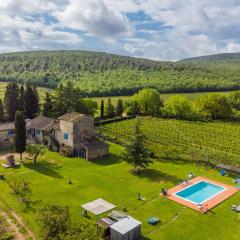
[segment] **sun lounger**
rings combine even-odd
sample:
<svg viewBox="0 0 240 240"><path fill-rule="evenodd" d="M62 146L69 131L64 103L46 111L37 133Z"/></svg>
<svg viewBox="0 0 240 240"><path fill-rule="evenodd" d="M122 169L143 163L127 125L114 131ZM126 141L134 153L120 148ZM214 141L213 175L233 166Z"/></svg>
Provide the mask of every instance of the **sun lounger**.
<svg viewBox="0 0 240 240"><path fill-rule="evenodd" d="M20 163L16 162L15 163L14 165L2 164L3 167L7 169L8 168L12 168L20 166Z"/></svg>
<svg viewBox="0 0 240 240"><path fill-rule="evenodd" d="M232 205L232 210L237 211L235 212L240 212L240 205L236 206L237 205Z"/></svg>
<svg viewBox="0 0 240 240"><path fill-rule="evenodd" d="M194 178L194 176L193 172L190 172L188 175L188 179L190 179Z"/></svg>
<svg viewBox="0 0 240 240"><path fill-rule="evenodd" d="M233 180L234 183L240 183L240 178L236 178L238 179Z"/></svg>

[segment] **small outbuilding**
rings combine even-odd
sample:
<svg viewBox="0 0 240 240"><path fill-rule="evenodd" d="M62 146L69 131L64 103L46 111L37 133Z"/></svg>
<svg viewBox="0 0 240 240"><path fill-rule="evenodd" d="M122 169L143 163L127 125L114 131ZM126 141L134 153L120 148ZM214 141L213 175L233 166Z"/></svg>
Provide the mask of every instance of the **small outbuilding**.
<svg viewBox="0 0 240 240"><path fill-rule="evenodd" d="M141 222L129 216L127 217L122 219L115 223L110 226L110 240L137 240L141 238Z"/></svg>
<svg viewBox="0 0 240 240"><path fill-rule="evenodd" d="M100 198L88 203L81 206L81 208L88 212L90 212L95 215L98 216L102 214L110 211L116 208L116 206Z"/></svg>

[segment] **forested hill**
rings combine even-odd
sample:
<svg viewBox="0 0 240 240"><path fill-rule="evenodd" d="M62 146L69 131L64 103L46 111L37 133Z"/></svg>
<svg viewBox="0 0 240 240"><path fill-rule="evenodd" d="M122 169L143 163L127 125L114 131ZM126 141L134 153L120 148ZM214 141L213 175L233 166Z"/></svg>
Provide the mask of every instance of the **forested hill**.
<svg viewBox="0 0 240 240"><path fill-rule="evenodd" d="M192 58L184 59L178 62L224 62L235 63L239 63L240 65L240 53L223 53L221 54L217 54L204 56L196 57Z"/></svg>
<svg viewBox="0 0 240 240"><path fill-rule="evenodd" d="M115 55L111 54L81 51L40 51L38 52L29 52L0 54L0 81L34 82L39 86L54 88L60 82L68 80L72 81L81 88L84 96L103 96L126 95L132 94L144 87L153 87L157 88L162 92L184 92L207 91L214 91L240 89L240 70L239 66L236 62L225 64L219 63L207 64L192 62L162 62Z"/></svg>

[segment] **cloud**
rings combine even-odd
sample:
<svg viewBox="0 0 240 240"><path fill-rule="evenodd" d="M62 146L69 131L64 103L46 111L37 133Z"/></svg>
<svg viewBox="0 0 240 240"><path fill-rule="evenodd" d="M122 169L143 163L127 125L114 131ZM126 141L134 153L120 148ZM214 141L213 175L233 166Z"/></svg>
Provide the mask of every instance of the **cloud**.
<svg viewBox="0 0 240 240"><path fill-rule="evenodd" d="M75 0L71 0L69 4L64 11L56 11L55 15L62 25L85 32L92 34L95 36L108 40L112 39L117 36L130 34L131 30L130 24L128 20L125 15L120 12L116 9L112 8L106 4L103 0L80 0L82 1Z"/></svg>
<svg viewBox="0 0 240 240"><path fill-rule="evenodd" d="M145 0L29 0L1 0L0 9L0 51L9 51L39 49L76 49L106 50L115 53L161 60L175 60L189 57L215 53L240 51L240 0L234 0Z"/></svg>

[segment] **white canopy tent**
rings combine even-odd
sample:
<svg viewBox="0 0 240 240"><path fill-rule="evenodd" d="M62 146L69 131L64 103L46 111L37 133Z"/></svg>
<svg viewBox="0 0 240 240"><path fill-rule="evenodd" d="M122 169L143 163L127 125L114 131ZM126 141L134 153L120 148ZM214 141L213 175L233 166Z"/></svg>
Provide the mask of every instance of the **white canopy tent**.
<svg viewBox="0 0 240 240"><path fill-rule="evenodd" d="M110 211L116 208L116 206L106 201L101 198L100 198L88 203L81 206L82 208L83 209L92 213L97 216L101 215L102 214Z"/></svg>

